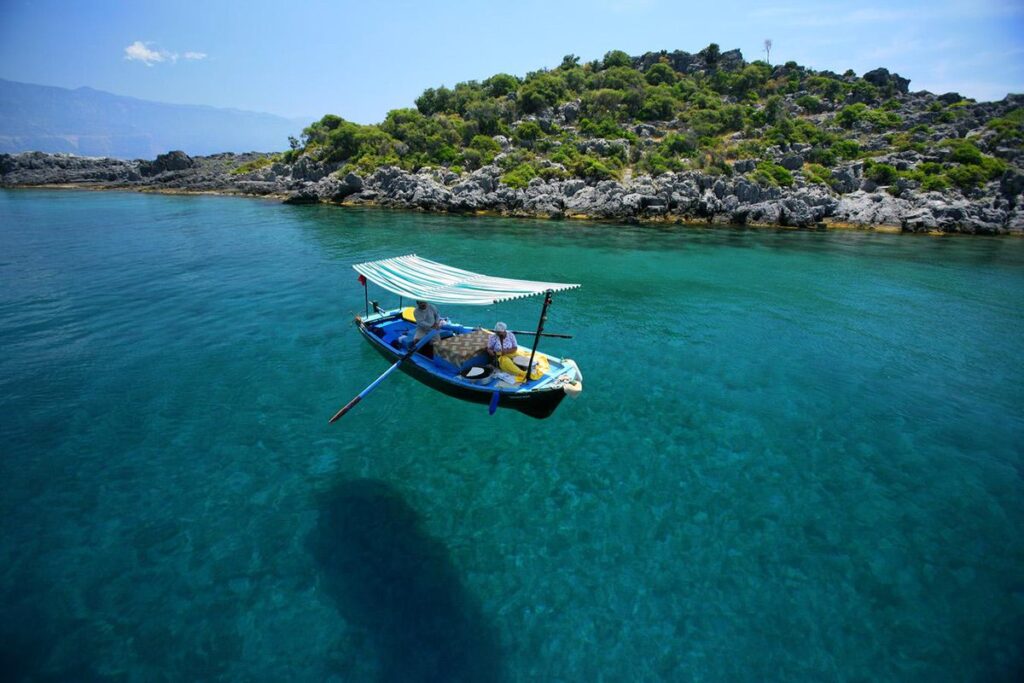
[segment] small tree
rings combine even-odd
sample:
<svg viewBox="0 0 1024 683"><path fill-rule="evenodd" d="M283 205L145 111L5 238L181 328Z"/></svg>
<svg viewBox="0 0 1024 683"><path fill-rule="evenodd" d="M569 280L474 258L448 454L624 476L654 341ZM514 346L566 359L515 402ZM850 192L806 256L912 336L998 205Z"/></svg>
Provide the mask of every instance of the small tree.
<svg viewBox="0 0 1024 683"><path fill-rule="evenodd" d="M572 69L579 65L580 58L574 54L569 54L564 56L561 63L559 68L565 70Z"/></svg>
<svg viewBox="0 0 1024 683"><path fill-rule="evenodd" d="M764 41L764 49L766 53L766 62L770 65L770 52L772 48L773 44L772 39L766 38Z"/></svg>
<svg viewBox="0 0 1024 683"><path fill-rule="evenodd" d="M703 50L706 64L709 66L715 66L719 60L720 54L720 46L716 43L711 43Z"/></svg>

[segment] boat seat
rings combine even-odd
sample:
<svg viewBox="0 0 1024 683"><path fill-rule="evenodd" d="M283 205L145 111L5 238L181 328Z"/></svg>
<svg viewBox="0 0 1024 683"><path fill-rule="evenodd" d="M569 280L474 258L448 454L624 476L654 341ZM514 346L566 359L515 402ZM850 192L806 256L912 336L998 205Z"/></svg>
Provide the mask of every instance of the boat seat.
<svg viewBox="0 0 1024 683"><path fill-rule="evenodd" d="M434 351L437 356L457 367L462 367L465 362L486 351L489 334L481 330L464 333L436 341L434 345Z"/></svg>

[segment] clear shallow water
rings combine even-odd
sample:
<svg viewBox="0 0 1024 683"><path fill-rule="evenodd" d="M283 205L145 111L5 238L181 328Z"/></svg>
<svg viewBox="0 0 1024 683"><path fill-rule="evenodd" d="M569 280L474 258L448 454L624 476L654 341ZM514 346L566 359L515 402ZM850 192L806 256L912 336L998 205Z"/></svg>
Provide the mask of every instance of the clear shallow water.
<svg viewBox="0 0 1024 683"><path fill-rule="evenodd" d="M456 680L1014 680L1024 662L1024 368L1024 240L724 230L668 229L448 217L279 205L238 199L106 193L0 191L0 482L0 666L8 677L41 680L426 680L439 673ZM585 394L545 421L450 400L397 375L335 426L325 419L387 367L348 322L364 303L351 263L408 252L495 274L581 282L583 290L557 296L547 328L578 337L541 346L577 358L585 374ZM442 311L467 322L535 326L540 301Z"/></svg>

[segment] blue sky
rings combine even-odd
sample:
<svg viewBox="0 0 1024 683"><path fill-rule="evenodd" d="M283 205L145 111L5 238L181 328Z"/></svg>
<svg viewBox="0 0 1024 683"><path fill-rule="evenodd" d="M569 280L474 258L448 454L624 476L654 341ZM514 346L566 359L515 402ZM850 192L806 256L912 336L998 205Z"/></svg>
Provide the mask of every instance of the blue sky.
<svg viewBox="0 0 1024 683"><path fill-rule="evenodd" d="M999 99L1009 92L1024 92L1024 0L933 0L929 2L817 2L798 0L766 3L641 0L431 2L223 2L218 0L57 2L29 0L0 0L0 78L65 87L86 86L143 99L238 108L312 119L331 112L361 123L380 121L388 109L410 105L424 88L508 72L517 75L558 64L564 54L574 53L589 61L614 48L634 54L659 49L696 51L714 41L724 49L740 48L748 60L761 57L764 38L773 39L772 63L793 60L816 69L866 71L882 65L911 79L911 89L952 90L980 99Z"/></svg>

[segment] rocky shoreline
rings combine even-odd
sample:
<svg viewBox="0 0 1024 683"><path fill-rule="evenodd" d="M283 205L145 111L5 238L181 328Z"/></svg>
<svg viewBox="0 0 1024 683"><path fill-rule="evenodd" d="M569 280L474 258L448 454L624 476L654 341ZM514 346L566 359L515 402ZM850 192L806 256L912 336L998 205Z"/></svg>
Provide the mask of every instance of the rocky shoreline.
<svg viewBox="0 0 1024 683"><path fill-rule="evenodd" d="M223 154L192 158L179 151L162 155L151 161L85 157L33 152L0 156L0 187L72 187L182 193L211 193L278 198L289 204L322 203L350 206L371 206L453 213L474 213L555 219L572 218L638 222L666 222L818 228L832 227L974 234L1024 234L1024 175L1013 169L968 195L957 190L923 192L902 181L891 187L881 187L865 176L863 161L850 162L833 169L833 187L807 182L801 172L804 162L798 145L774 151L780 164L792 170L796 181L789 188L760 184L743 175L755 168L752 160L736 161L730 176L691 171L595 182L580 179L552 180L534 179L522 190L501 183L502 170L494 163L461 175L445 169L424 169L414 173L388 165L364 176L304 156L289 165L262 154ZM917 152L902 152L875 159L898 168L912 167L921 160Z"/></svg>

